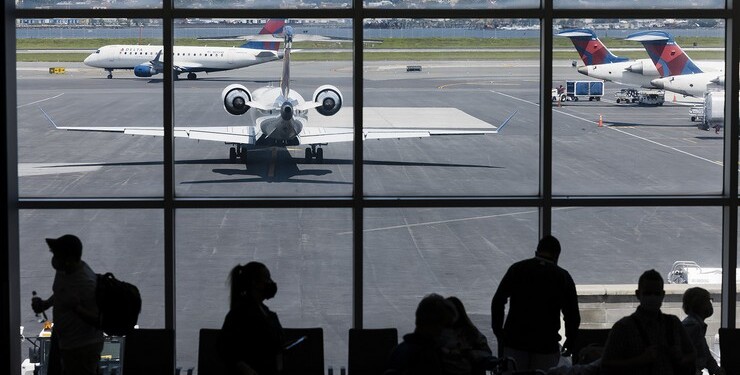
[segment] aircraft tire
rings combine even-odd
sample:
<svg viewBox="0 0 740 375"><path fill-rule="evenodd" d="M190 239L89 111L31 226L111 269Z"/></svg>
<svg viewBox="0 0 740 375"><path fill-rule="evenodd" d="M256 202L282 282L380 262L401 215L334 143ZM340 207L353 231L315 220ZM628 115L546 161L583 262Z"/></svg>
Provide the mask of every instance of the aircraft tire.
<svg viewBox="0 0 740 375"><path fill-rule="evenodd" d="M229 151L229 159L231 163L235 163L237 159L237 156L235 147L231 147Z"/></svg>
<svg viewBox="0 0 740 375"><path fill-rule="evenodd" d="M573 101L577 102L579 99L577 96L574 96L573 99Z"/></svg>
<svg viewBox="0 0 740 375"><path fill-rule="evenodd" d="M309 147L308 146L305 150L305 161L306 163L310 163L313 156L312 149Z"/></svg>
<svg viewBox="0 0 740 375"><path fill-rule="evenodd" d="M198 77L197 76L196 74L191 72L190 74L189 72L187 76L188 80L194 80Z"/></svg>
<svg viewBox="0 0 740 375"><path fill-rule="evenodd" d="M620 103L620 99L616 99L616 103L619 104Z"/></svg>
<svg viewBox="0 0 740 375"><path fill-rule="evenodd" d="M110 72L107 76L107 79L112 79L113 77L111 73Z"/></svg>
<svg viewBox="0 0 740 375"><path fill-rule="evenodd" d="M318 148L316 151L316 155L315 155L317 163L323 163L323 150L322 148Z"/></svg>

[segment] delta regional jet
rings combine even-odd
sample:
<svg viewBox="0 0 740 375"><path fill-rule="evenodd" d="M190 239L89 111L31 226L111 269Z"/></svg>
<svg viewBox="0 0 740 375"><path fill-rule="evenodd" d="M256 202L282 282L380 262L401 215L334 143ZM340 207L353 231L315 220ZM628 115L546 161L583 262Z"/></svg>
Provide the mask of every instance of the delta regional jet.
<svg viewBox="0 0 740 375"><path fill-rule="evenodd" d="M281 59L283 55L279 54L280 40L264 42L256 41L250 41L238 47L173 46L173 66L175 78L179 78L180 74L187 73L187 78L193 80L197 78L196 72L213 72L237 69ZM85 58L84 63L89 66L103 69L109 73L107 78L111 80L113 69L132 69L137 77L149 77L162 73L164 65L161 56L164 47L160 45L107 45L100 48ZM268 21L258 34L262 35L281 34L285 23L282 18Z"/></svg>
<svg viewBox="0 0 740 375"><path fill-rule="evenodd" d="M222 105L230 115L245 116L247 125L240 126L192 127L174 127L174 137L222 142L231 146L229 156L232 163L239 159L246 164L248 150L270 147L305 146L305 162L315 161L320 163L324 160L321 146L337 142L351 142L354 138L354 129L352 125L352 111L345 110L345 116L337 116L339 124L331 125L328 116L339 114L345 100L337 87L324 84L317 88L308 102L290 87L290 54L294 37L293 28L285 25L283 38L284 46L282 75L279 87L266 86L251 91L241 84L231 84L224 88L221 94ZM441 135L477 135L497 133L502 130L516 113L511 114L498 128L454 108L364 108L377 110L379 115L367 117L362 132L363 139L417 138ZM58 129L77 131L117 132L132 135L164 136L162 127L59 127L42 108L43 114L52 125ZM322 118L323 126L313 126L309 123L308 114L311 109L326 117ZM253 40L276 40L274 35L253 36ZM415 127L407 122L423 123L422 127Z"/></svg>
<svg viewBox="0 0 740 375"><path fill-rule="evenodd" d="M625 40L637 41L642 43L658 72L660 77L651 80L652 85L659 88L684 95L702 98L705 92L711 89L724 89L724 62L701 62L701 67L694 62L675 41L669 33L662 31L644 31L629 35Z"/></svg>

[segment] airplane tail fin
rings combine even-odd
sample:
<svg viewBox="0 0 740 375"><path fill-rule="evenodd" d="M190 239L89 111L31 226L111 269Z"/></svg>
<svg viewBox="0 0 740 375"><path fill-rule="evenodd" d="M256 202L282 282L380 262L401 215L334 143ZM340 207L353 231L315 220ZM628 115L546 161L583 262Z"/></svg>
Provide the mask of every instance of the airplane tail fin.
<svg viewBox="0 0 740 375"><path fill-rule="evenodd" d="M680 47L669 33L662 31L644 31L629 35L625 40L637 41L642 43L661 76L670 76L688 74L702 73L702 71Z"/></svg>
<svg viewBox="0 0 740 375"><path fill-rule="evenodd" d="M572 29L564 30L556 35L561 36L568 37L571 41L578 52L585 65L593 65L627 61L630 59L623 57L619 57L610 52L606 46L599 40L593 30L587 29Z"/></svg>
<svg viewBox="0 0 740 375"><path fill-rule="evenodd" d="M285 19L270 19L259 32L260 35L265 35L263 34L272 35L279 34L283 33L283 31L285 24ZM280 42L270 41L250 41L240 46L243 48L278 51L280 47Z"/></svg>

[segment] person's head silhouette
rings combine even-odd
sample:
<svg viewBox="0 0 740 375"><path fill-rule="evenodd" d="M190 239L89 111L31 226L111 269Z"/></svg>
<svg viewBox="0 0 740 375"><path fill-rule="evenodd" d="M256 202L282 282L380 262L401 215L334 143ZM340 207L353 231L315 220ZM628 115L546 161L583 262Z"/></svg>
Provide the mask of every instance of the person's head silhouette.
<svg viewBox="0 0 740 375"><path fill-rule="evenodd" d="M70 272L77 268L80 264L83 246L80 240L77 236L71 234L67 234L57 238L46 238L46 241L49 248L53 255L51 262L53 268L58 271L63 271Z"/></svg>
<svg viewBox="0 0 740 375"><path fill-rule="evenodd" d="M547 235L539 241L535 255L542 258L549 260L557 264L561 251L561 247L559 241L555 237L551 235Z"/></svg>
<svg viewBox="0 0 740 375"><path fill-rule="evenodd" d="M277 292L277 284L272 280L268 268L262 263L254 261L248 263L244 266L240 265L235 266L230 273L231 293L231 306L234 307L239 303L249 302L260 303L267 299L273 298Z"/></svg>
<svg viewBox="0 0 740 375"><path fill-rule="evenodd" d="M635 294L640 303L639 307L643 310L649 312L659 312L665 295L663 279L659 273L653 269L650 270L646 271L640 276L638 283L638 288L635 292Z"/></svg>
<svg viewBox="0 0 740 375"><path fill-rule="evenodd" d="M685 313L688 315L694 314L703 320L713 315L714 310L713 309L711 295L707 290L699 287L693 287L686 290L684 293L682 301L682 307Z"/></svg>
<svg viewBox="0 0 740 375"><path fill-rule="evenodd" d="M420 302L416 310L415 319L416 328L415 332L423 336L430 338L436 337L440 335L443 329L451 326L454 316L453 309L451 305L440 295L432 293L424 297Z"/></svg>

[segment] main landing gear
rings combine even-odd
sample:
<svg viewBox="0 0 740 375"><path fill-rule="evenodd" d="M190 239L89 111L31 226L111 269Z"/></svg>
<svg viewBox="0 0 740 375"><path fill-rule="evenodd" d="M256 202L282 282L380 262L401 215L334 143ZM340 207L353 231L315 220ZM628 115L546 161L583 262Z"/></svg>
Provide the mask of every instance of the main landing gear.
<svg viewBox="0 0 740 375"><path fill-rule="evenodd" d="M229 151L229 161L232 163L237 163L237 158L241 158L243 163L246 164L247 162L247 149L240 146L235 146L237 147L231 147Z"/></svg>
<svg viewBox="0 0 740 375"><path fill-rule="evenodd" d="M323 149L321 148L317 148L317 145L311 145L311 147L307 147L305 150L305 162L307 163L311 163L312 159L315 159L317 163L323 163Z"/></svg>
<svg viewBox="0 0 740 375"><path fill-rule="evenodd" d="M107 79L111 79L113 78L112 73L113 70L111 69L106 69L106 72L107 70L109 74L107 75Z"/></svg>
<svg viewBox="0 0 740 375"><path fill-rule="evenodd" d="M197 76L195 73L191 72L187 75L188 80L194 80L198 77Z"/></svg>

